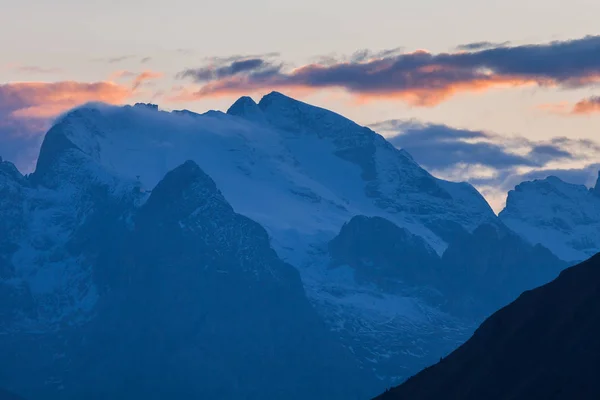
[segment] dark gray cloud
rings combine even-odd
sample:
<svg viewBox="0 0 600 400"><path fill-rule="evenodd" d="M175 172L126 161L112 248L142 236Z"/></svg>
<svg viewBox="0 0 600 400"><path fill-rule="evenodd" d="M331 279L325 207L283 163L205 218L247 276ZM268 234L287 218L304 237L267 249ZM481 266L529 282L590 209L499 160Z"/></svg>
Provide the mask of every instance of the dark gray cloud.
<svg viewBox="0 0 600 400"><path fill-rule="evenodd" d="M455 48L458 50L469 51L487 49L501 47L505 47L510 45L510 41L500 42L478 41L480 42L474 42L460 45Z"/></svg>
<svg viewBox="0 0 600 400"><path fill-rule="evenodd" d="M426 168L436 170L452 168L460 164L480 165L499 170L510 169L521 166L536 167L541 167L552 161L576 158L568 149L561 147L560 143L533 143L525 138L517 138L509 142L504 138L492 133L454 128L439 124L423 124L413 121L391 120L370 125L375 130L398 133L388 139L391 143L409 152L415 160ZM526 155L519 155L516 151L515 144L527 147L528 151ZM566 146L566 140L562 145Z"/></svg>
<svg viewBox="0 0 600 400"><path fill-rule="evenodd" d="M398 96L419 105L434 105L460 91L479 90L500 85L510 85L514 86L536 84L540 86L554 86L566 88L580 87L600 83L600 36L589 36L579 39L541 44L496 47L451 53L434 54L423 51L398 54L393 50L371 59L369 51L358 51L349 62L330 62L324 65L311 64L286 72L281 69L272 69L268 75L261 70L246 70L241 80L238 75L216 75L197 92L198 97L208 96L221 93L246 93L256 90L269 90L299 87L306 88L343 88L350 92L366 96ZM180 76L195 77L184 72Z"/></svg>
<svg viewBox="0 0 600 400"><path fill-rule="evenodd" d="M102 62L111 64L115 64L123 62L128 60L139 59L139 62L143 64L149 62L152 58L153 57L146 56L142 56L131 54L127 54L129 55L124 55L112 57L104 58L97 58L93 59L93 61L98 62Z"/></svg>
<svg viewBox="0 0 600 400"><path fill-rule="evenodd" d="M536 165L544 165L549 162L557 160L568 159L573 159L575 156L569 151L560 147L556 144L537 144L532 147L528 154L528 158L535 161Z"/></svg>
<svg viewBox="0 0 600 400"><path fill-rule="evenodd" d="M539 179L554 175L568 182L588 184L597 175L598 165L594 162L600 159L600 144L588 139L573 139L566 137L557 137L544 141L533 141L524 137L514 137L507 141L507 137L488 132L455 128L439 124L425 124L414 121L398 120L389 120L370 125L373 129L386 135L392 144L407 151L420 165L442 177L465 180L481 188L494 188L494 192L506 192L524 180ZM551 169L547 166L564 161L577 161L588 166L580 169ZM524 174L519 172L524 166L531 171Z"/></svg>
<svg viewBox="0 0 600 400"><path fill-rule="evenodd" d="M258 58L252 58L250 59L238 60L226 65L218 67L205 67L185 70L178 74L178 78L191 78L197 82L208 82L214 80L226 78L241 74L251 73L258 74L272 71L272 73L278 73L281 68Z"/></svg>
<svg viewBox="0 0 600 400"><path fill-rule="evenodd" d="M134 55L123 55L125 56L120 56L109 58L107 60L108 63L117 63L137 57Z"/></svg>
<svg viewBox="0 0 600 400"><path fill-rule="evenodd" d="M266 61L270 59L275 58L280 56L280 52L269 52L267 53L254 54L240 55L241 54L226 56L217 56L209 57L205 58L205 61L212 66L219 67L225 66L232 63L245 60L252 59L262 59Z"/></svg>

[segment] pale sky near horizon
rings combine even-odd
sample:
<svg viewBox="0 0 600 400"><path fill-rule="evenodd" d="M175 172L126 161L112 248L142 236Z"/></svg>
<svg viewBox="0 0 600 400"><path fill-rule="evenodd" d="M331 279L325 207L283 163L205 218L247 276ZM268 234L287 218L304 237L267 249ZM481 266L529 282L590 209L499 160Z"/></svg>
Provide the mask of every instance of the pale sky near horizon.
<svg viewBox="0 0 600 400"><path fill-rule="evenodd" d="M106 0L102 2L85 2L74 0L0 0L0 89L23 82L55 82L72 81L84 83L111 81L123 86L126 78L149 70L157 75L140 81L142 89L131 96L109 97L116 102L154 101L166 109L185 108L200 112L210 109L225 109L240 95L224 93L172 103L167 93L188 88L199 89L198 82L175 78L183 70L205 67L209 57L250 56L261 58L276 51L278 56L270 56L274 63L284 63L287 70L318 62L319 57L335 55L338 59L364 49L377 52L401 47L403 54L423 49L433 54L457 52L456 46L476 42L511 43L507 46L546 44L555 41L576 40L599 33L600 0L533 0L479 1L475 0L394 2L389 0L352 1L332 0L277 1L269 0L214 2L191 0ZM416 105L398 98L374 99L368 102L357 102L355 96L343 90L319 87L307 93L299 91L299 99L336 111L362 124L399 119L493 133L493 145L504 146L503 138L521 137L545 143L557 137L600 140L600 112L593 111L575 115L567 112L567 108L585 99L600 95L599 80L575 88L557 85L521 84L510 87L494 87L480 91L462 90L436 104ZM585 156L554 159L543 165L517 165L513 172L523 174L536 169L582 168L600 162L600 154L590 150ZM500 209L506 186L474 183L483 191L496 209ZM433 172L453 179L470 180L477 171L436 166ZM16 108L3 104L15 98L0 92L0 119L4 108L12 119ZM586 54L594 66L600 66L600 48L590 47ZM256 99L272 90L266 86L251 89L249 93ZM35 98L53 102L56 97L39 96L36 91ZM5 138L5 148L19 149ZM600 77L600 67L592 74ZM73 97L66 93L60 101ZM3 133L0 123L0 148Z"/></svg>

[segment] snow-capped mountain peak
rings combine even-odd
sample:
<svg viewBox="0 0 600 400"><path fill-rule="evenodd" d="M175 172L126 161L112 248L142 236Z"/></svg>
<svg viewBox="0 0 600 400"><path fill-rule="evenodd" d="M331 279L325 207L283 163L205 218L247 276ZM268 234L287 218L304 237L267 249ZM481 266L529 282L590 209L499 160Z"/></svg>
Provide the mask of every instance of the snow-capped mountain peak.
<svg viewBox="0 0 600 400"><path fill-rule="evenodd" d="M187 160L193 160L213 178L237 211L262 223L274 238L276 248L289 247L285 240L299 233L314 235L319 241L332 238L346 221L358 214L384 216L426 240L435 249L441 253L449 240L449 230L460 229L471 231L484 222L492 222L497 218L481 195L469 185L447 182L434 178L403 152L396 149L378 134L335 113L293 99L273 91L257 104L245 96L231 107L228 114L203 114L170 113L144 107L118 107L89 105L75 110L63 117L49 133L41 152L36 173L40 176L59 149L71 146L110 174L131 181L139 179L145 190L151 190L167 172Z"/></svg>
<svg viewBox="0 0 600 400"><path fill-rule="evenodd" d="M551 176L544 179L525 182L518 185L508 193L506 207L499 215L500 219L509 227L532 243L540 243L549 249L562 259L568 261L578 261L583 260L600 251L600 200L598 196L600 185L590 189L583 185L567 183L555 176Z"/></svg>

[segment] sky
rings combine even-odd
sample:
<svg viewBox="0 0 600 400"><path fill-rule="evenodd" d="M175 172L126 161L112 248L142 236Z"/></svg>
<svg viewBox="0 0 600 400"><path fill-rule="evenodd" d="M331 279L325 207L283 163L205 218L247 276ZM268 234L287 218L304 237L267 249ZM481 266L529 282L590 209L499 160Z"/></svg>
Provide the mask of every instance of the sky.
<svg viewBox="0 0 600 400"><path fill-rule="evenodd" d="M532 0L478 1L474 0L393 2L388 0L353 2L337 0L265 0L218 2L195 0L105 0L99 3L70 0L0 0L0 156L15 163L24 172L32 172L43 135L55 116L90 100L119 104L154 102L164 109L224 110L243 94L257 99L273 90L334 111L371 128L406 150L429 171L442 178L472 182L486 197L496 211L501 209L508 191L521 181L555 175L574 183L594 185L600 164L600 30L598 26L599 0Z"/></svg>

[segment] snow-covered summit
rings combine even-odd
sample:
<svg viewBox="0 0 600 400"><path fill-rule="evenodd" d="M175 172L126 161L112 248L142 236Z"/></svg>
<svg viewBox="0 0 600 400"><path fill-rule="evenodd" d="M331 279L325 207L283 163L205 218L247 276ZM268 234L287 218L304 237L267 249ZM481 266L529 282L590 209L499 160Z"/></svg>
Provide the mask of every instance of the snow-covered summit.
<svg viewBox="0 0 600 400"><path fill-rule="evenodd" d="M469 184L448 182L433 177L403 152L395 148L381 136L333 112L295 100L277 92L266 95L258 104L248 97L242 97L229 109L228 114L216 113L205 114L169 113L152 109L87 105L66 115L59 123L62 136L94 163L115 176L130 180L139 178L144 188L150 190L170 170L187 160L193 160L214 179L236 211L260 222L271 233L276 248L291 247L297 235L310 236L324 240L332 238L353 215L382 215L424 239L441 254L446 245L451 232L456 229L471 231L482 223L496 221L495 215L481 195ZM47 158L47 146L42 148L40 162Z"/></svg>
<svg viewBox="0 0 600 400"><path fill-rule="evenodd" d="M549 249L562 259L568 261L577 261L586 259L600 251L600 190L600 185L596 184L594 188L588 189L586 186L568 183L555 176L551 176L545 179L524 182L518 185L508 193L506 207L499 215L500 219L509 227L533 244L540 243Z"/></svg>

